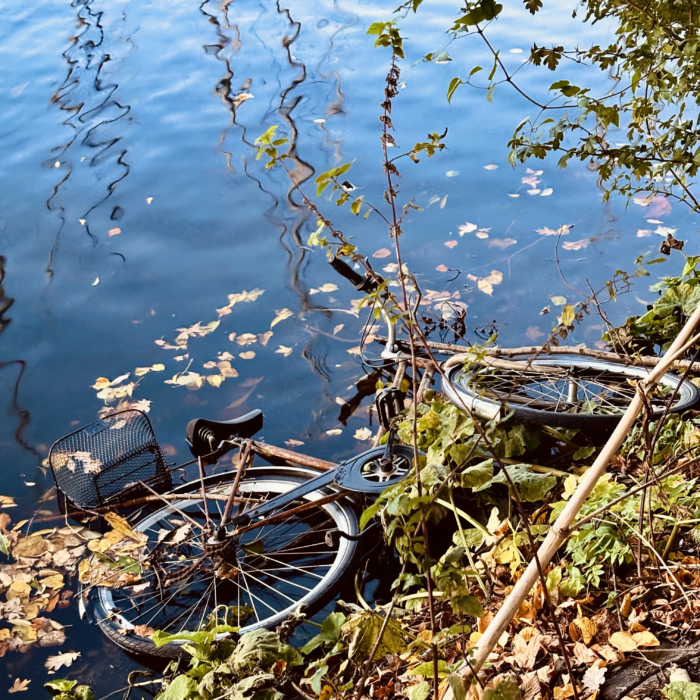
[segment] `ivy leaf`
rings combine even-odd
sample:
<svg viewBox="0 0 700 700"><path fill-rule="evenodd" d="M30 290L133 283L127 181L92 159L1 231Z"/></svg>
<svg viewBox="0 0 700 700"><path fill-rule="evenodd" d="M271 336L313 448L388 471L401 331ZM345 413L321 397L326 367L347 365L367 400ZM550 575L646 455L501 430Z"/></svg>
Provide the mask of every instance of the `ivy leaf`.
<svg viewBox="0 0 700 700"><path fill-rule="evenodd" d="M466 700L466 691L464 682L462 678L456 673L451 673L448 677L448 682L452 689L455 700Z"/></svg>
<svg viewBox="0 0 700 700"><path fill-rule="evenodd" d="M592 454L594 453L596 448L593 446L587 446L585 447L581 447L576 450L573 455L573 460L580 460L588 458Z"/></svg>

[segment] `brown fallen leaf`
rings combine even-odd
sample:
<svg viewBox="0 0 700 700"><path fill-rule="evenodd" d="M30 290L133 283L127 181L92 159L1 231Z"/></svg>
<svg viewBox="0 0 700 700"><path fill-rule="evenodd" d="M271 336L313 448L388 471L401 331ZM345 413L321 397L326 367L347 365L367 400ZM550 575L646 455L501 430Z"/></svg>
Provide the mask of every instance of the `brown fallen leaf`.
<svg viewBox="0 0 700 700"><path fill-rule="evenodd" d="M519 632L513 639L513 655L516 661L521 668L527 670L533 670L537 656L541 646L541 635L536 631L527 642Z"/></svg>
<svg viewBox="0 0 700 700"><path fill-rule="evenodd" d="M624 597L622 603L620 607L620 613L622 617L628 618L631 612L632 608L631 601L631 597L628 592Z"/></svg>
<svg viewBox="0 0 700 700"><path fill-rule="evenodd" d="M285 441L285 444L291 447L300 446L305 444L303 443L305 442L294 439L290 439Z"/></svg>
<svg viewBox="0 0 700 700"><path fill-rule="evenodd" d="M133 630L136 635L143 638L151 638L155 633L155 629L143 624L135 626Z"/></svg>
<svg viewBox="0 0 700 700"><path fill-rule="evenodd" d="M239 357L242 359L246 360L253 359L256 355L256 354L253 350L239 353Z"/></svg>
<svg viewBox="0 0 700 700"><path fill-rule="evenodd" d="M521 678L520 685L522 696L522 700L536 700L541 694L541 688L539 679L536 671L532 671L525 674Z"/></svg>
<svg viewBox="0 0 700 700"><path fill-rule="evenodd" d="M28 686L31 681L29 680L20 680L19 678L15 678L14 682L11 688L8 689L8 693L13 693L22 692L28 690Z"/></svg>
<svg viewBox="0 0 700 700"><path fill-rule="evenodd" d="M632 634L632 636L638 648L646 647L657 646L661 645L659 641L653 633L649 631L643 631Z"/></svg>

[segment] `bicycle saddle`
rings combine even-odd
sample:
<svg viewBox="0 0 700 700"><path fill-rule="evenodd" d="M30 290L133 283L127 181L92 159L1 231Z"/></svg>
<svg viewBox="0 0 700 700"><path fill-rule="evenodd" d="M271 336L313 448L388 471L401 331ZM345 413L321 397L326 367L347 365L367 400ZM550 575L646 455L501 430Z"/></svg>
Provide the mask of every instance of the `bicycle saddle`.
<svg viewBox="0 0 700 700"><path fill-rule="evenodd" d="M194 455L200 457L211 454L219 449L223 441L235 438L249 438L262 429L264 416L261 410L255 409L245 415L226 421L214 421L201 418L190 421L187 426L186 433L186 438Z"/></svg>

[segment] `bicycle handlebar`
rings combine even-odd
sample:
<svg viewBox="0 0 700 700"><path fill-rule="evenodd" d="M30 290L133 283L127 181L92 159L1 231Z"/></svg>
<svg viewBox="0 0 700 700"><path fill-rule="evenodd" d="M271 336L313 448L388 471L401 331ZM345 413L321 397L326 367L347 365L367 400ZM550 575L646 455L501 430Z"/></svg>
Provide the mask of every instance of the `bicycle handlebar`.
<svg viewBox="0 0 700 700"><path fill-rule="evenodd" d="M350 282L356 290L366 292L371 292L376 290L382 280L381 276L377 276L379 281L366 272L363 276L357 272L344 260L333 255L329 260L329 263L333 269Z"/></svg>

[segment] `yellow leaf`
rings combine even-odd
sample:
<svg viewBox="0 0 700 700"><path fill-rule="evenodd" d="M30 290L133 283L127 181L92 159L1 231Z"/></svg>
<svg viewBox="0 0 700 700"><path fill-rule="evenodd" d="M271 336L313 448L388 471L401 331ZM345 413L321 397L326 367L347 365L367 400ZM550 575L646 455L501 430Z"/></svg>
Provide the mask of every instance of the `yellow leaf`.
<svg viewBox="0 0 700 700"><path fill-rule="evenodd" d="M594 620L584 617L579 617L574 620L574 622L580 631L584 642L588 646L597 632L597 625Z"/></svg>
<svg viewBox="0 0 700 700"><path fill-rule="evenodd" d="M644 647L659 646L660 644L659 640L655 636L652 632L648 631L642 631L644 632L639 632L632 635L633 638L636 643L637 647Z"/></svg>
<svg viewBox="0 0 700 700"><path fill-rule="evenodd" d="M266 346L270 338L272 337L273 333L272 331L268 331L266 332L257 336L259 342L264 346Z"/></svg>
<svg viewBox="0 0 700 700"><path fill-rule="evenodd" d="M49 543L40 537L36 536L30 536L19 540L12 550L13 555L16 557L34 557L39 556L49 549Z"/></svg>
<svg viewBox="0 0 700 700"><path fill-rule="evenodd" d="M98 377L95 383L92 387L97 390L100 390L110 386L110 380L104 377Z"/></svg>
<svg viewBox="0 0 700 700"><path fill-rule="evenodd" d="M575 319L575 312L573 306L570 304L566 304L563 309L562 314L562 324L568 326L572 325Z"/></svg>
<svg viewBox="0 0 700 700"><path fill-rule="evenodd" d="M292 316L293 316L293 312L286 308L280 310L276 310L276 317L272 322L270 328L274 327L278 323Z"/></svg>
<svg viewBox="0 0 700 700"><path fill-rule="evenodd" d="M253 359L256 355L257 354L253 351L245 351L247 352L243 352L239 353L239 357L246 360Z"/></svg>
<svg viewBox="0 0 700 700"><path fill-rule="evenodd" d="M610 644L620 651L625 652L634 651L638 645L633 635L625 631L620 631L611 635L609 639Z"/></svg>
<svg viewBox="0 0 700 700"><path fill-rule="evenodd" d="M236 343L243 346L253 344L257 342L257 335L250 333L245 333L238 336L236 340Z"/></svg>
<svg viewBox="0 0 700 700"><path fill-rule="evenodd" d="M275 352L277 354L281 354L286 357L288 356L292 353L293 349L291 347L287 347L282 345L281 344Z"/></svg>
<svg viewBox="0 0 700 700"><path fill-rule="evenodd" d="M82 559L79 564L78 568L79 580L82 583L84 583L86 574L90 571L90 561L87 559Z"/></svg>
<svg viewBox="0 0 700 700"><path fill-rule="evenodd" d="M219 387L223 381L223 376L221 375L208 375L206 378L209 384L215 387Z"/></svg>
<svg viewBox="0 0 700 700"><path fill-rule="evenodd" d="M164 371L166 367L162 364L159 363L157 364L152 365L150 369L153 371Z"/></svg>
<svg viewBox="0 0 700 700"><path fill-rule="evenodd" d="M111 526L114 529L136 541L140 542L141 538L135 533L133 529L126 520L126 519L119 515L114 513L106 513L103 517Z"/></svg>
<svg viewBox="0 0 700 700"><path fill-rule="evenodd" d="M42 583L47 587L56 590L62 588L64 585L64 579L62 574L56 574L49 576L42 579Z"/></svg>
<svg viewBox="0 0 700 700"><path fill-rule="evenodd" d="M21 598L30 596L31 590L31 586L27 583L19 581L13 581L9 587L6 596L8 601L15 598Z"/></svg>
<svg viewBox="0 0 700 700"><path fill-rule="evenodd" d="M631 601L631 597L628 592L624 597L622 603L620 607L620 612L622 616L626 618L630 615L632 608Z"/></svg>

